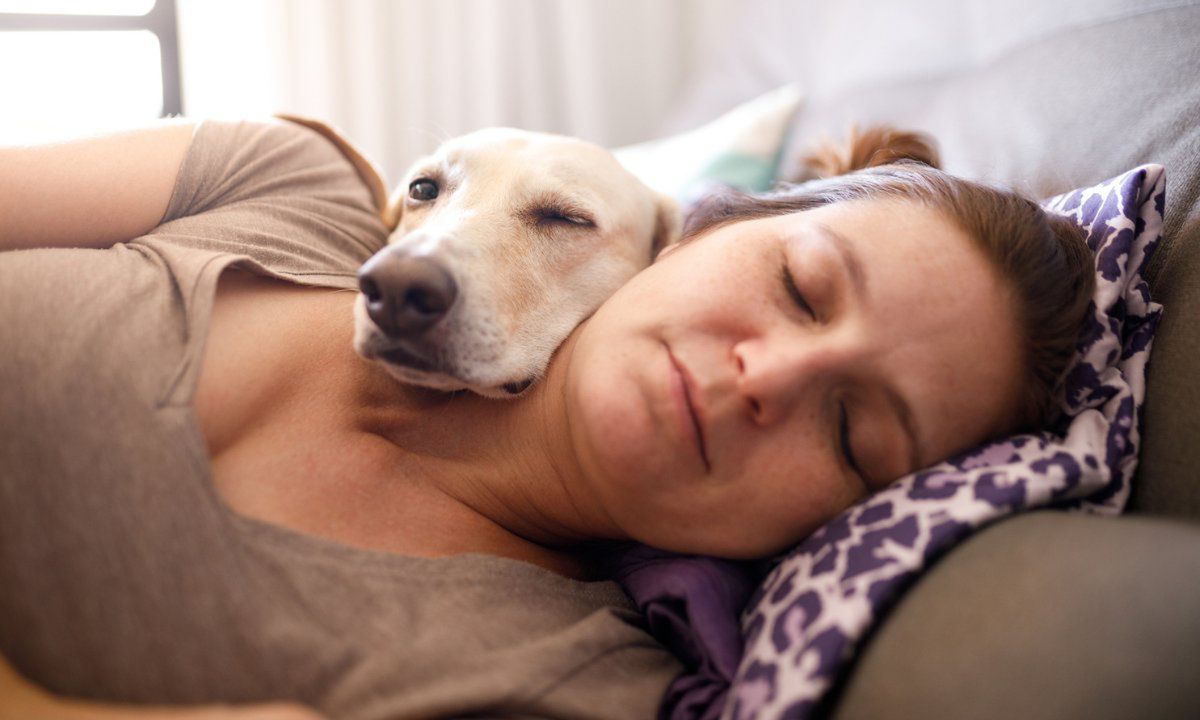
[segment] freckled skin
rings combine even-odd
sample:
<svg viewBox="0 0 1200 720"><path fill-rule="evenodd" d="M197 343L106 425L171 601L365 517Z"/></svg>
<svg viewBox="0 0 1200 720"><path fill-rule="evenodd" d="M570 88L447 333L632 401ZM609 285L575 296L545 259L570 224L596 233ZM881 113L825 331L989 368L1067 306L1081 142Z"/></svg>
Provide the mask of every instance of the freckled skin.
<svg viewBox="0 0 1200 720"><path fill-rule="evenodd" d="M928 208L897 201L841 203L804 213L731 224L669 251L610 298L568 341L572 356L565 383L572 436L590 489L616 523L633 538L664 548L733 556L760 556L793 544L869 492L916 468L908 467L910 444L883 390L888 388L907 399L920 432L917 461L926 466L1007 429L1020 376L1015 326L1006 302L1007 290L986 260L952 223ZM670 367L666 346L692 374L713 470L707 475L692 438L682 433L669 389ZM818 222L844 236L863 268L869 294L858 298L838 253L813 227ZM812 319L797 308L778 278L784 258L818 315ZM850 444L870 483L849 466L840 447L839 407L848 407Z"/></svg>

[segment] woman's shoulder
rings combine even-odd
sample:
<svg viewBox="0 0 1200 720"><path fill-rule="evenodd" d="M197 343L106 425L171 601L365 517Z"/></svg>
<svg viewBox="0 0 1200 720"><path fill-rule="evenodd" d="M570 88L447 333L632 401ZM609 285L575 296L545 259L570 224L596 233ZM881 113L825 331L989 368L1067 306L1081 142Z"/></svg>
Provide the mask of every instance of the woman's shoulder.
<svg viewBox="0 0 1200 720"><path fill-rule="evenodd" d="M324 198L333 204L357 210L376 219L382 227L380 203L386 203L383 181L376 167L337 132L320 123L302 124L297 120L281 118L231 119L208 118L198 122L191 145L181 168L165 221L246 199L295 195Z"/></svg>
<svg viewBox="0 0 1200 720"><path fill-rule="evenodd" d="M191 147L183 161L164 218L152 232L131 242L164 248L244 256L269 274L296 281L321 282L331 276L351 279L360 264L385 245L388 233L376 204L376 192L367 184L354 164L331 142L308 127L280 119L204 119L197 126Z"/></svg>

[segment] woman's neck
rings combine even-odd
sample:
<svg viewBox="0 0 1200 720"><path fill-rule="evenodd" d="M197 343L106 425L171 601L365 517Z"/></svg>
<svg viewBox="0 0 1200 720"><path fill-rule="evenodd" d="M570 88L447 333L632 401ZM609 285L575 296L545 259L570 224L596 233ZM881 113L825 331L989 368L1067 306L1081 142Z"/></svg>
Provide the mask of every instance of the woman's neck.
<svg viewBox="0 0 1200 720"><path fill-rule="evenodd" d="M207 444L214 487L231 509L242 515L353 546L428 557L483 551L533 562L566 575L579 576L570 549L582 539L607 537L609 532L578 488L587 488L574 461L563 406L549 389L562 381L558 369L526 396L511 402L488 400L465 393L448 395L401 384L377 364L364 360L352 350L354 293L303 287L231 270L222 276L211 318L205 356L194 399L196 416Z"/></svg>
<svg viewBox="0 0 1200 720"><path fill-rule="evenodd" d="M447 522L455 515L458 521L444 529L451 537L467 528L505 552L498 553L539 563L565 575L580 576L571 549L587 541L622 537L590 492L572 443L565 393L566 370L576 335L572 333L552 362L545 378L519 398L507 401L487 399L465 391L449 394L412 387L395 380L378 364L364 362L354 395L348 399L360 429L383 438L397 449L402 465L396 475L423 488L432 507L441 507ZM478 521L462 524L464 517Z"/></svg>

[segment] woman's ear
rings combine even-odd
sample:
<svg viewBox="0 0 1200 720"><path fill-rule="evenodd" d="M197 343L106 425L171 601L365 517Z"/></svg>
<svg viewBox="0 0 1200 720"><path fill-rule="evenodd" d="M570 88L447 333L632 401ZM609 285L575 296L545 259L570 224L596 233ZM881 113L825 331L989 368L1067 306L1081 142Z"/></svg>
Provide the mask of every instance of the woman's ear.
<svg viewBox="0 0 1200 720"><path fill-rule="evenodd" d="M678 202L672 197L660 192L655 192L656 217L655 228L652 239L650 256L652 260L656 260L666 250L673 246L680 238L682 223L682 212Z"/></svg>
<svg viewBox="0 0 1200 720"><path fill-rule="evenodd" d="M336 128L322 121L291 114L276 114L275 117L307 127L327 138L351 163L371 193L373 203L381 219L391 232L396 224L390 224L392 210L382 173L376 165L368 159ZM396 218L398 223L398 212Z"/></svg>

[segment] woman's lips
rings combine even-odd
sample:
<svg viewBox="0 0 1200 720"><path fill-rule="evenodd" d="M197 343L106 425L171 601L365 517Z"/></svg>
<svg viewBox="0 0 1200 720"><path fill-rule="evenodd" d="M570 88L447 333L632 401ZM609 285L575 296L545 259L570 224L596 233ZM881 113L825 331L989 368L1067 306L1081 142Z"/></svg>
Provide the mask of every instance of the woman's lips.
<svg viewBox="0 0 1200 720"><path fill-rule="evenodd" d="M678 361L670 351L668 346L667 351L671 366L670 389L679 411L677 415L681 420L680 424L683 432L692 436L707 474L711 469L711 465L707 456L702 424L692 400L694 385L687 370Z"/></svg>

